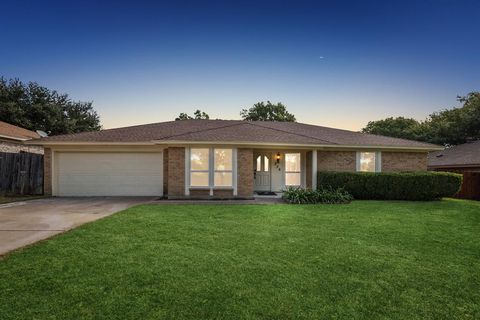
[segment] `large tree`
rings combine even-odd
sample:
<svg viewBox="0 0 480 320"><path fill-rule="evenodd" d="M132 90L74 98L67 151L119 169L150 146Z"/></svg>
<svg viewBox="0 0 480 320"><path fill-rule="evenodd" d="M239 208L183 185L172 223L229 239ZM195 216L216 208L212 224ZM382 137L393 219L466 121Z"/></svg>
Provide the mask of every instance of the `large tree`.
<svg viewBox="0 0 480 320"><path fill-rule="evenodd" d="M398 117L394 118L390 117L385 119L376 121L369 121L366 127L362 129L362 132L394 137L417 140L418 138L421 123L416 120L411 118Z"/></svg>
<svg viewBox="0 0 480 320"><path fill-rule="evenodd" d="M268 121L291 122L296 122L295 116L287 111L286 106L279 102L280 103L273 104L269 101L265 102L259 102L255 104L250 108L241 110L240 114L243 120L250 121Z"/></svg>
<svg viewBox="0 0 480 320"><path fill-rule="evenodd" d="M194 116L193 117L189 115L186 113L180 113L178 117L175 119L176 121L181 120L189 120L193 119L198 120L203 119L207 120L209 119L209 115L206 113L198 109L194 112Z"/></svg>
<svg viewBox="0 0 480 320"><path fill-rule="evenodd" d="M480 92L472 92L465 96L456 98L463 106L451 109L447 109L431 114L427 120L423 124L426 133L424 140L434 143L441 144L450 144L454 145L463 143L471 139L475 140L480 139Z"/></svg>
<svg viewBox="0 0 480 320"><path fill-rule="evenodd" d="M426 119L422 121L400 117L374 121L370 121L362 131L363 132L416 140L445 145L454 145L464 143L468 140L473 139L480 139L480 92L472 92L465 96L456 98L463 105L451 109L447 109L433 113Z"/></svg>
<svg viewBox="0 0 480 320"><path fill-rule="evenodd" d="M17 79L12 79L8 80L1 76L0 81L0 120L15 125L31 130L42 130L52 135L72 133L87 131L95 131L101 129L99 117L96 111L94 110L91 102L72 101L67 94L61 94L54 90L51 90L34 82L30 82L26 84Z"/></svg>

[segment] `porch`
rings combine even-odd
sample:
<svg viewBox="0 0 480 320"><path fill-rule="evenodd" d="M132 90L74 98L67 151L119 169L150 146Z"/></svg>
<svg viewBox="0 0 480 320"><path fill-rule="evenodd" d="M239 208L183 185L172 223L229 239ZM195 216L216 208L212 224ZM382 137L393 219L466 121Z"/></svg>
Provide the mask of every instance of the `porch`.
<svg viewBox="0 0 480 320"><path fill-rule="evenodd" d="M295 186L307 188L316 188L316 179L315 174L317 170L317 150L311 150L289 149L286 150L264 149L253 149L253 174L254 186L253 188L255 197L277 197L281 196L281 191L290 186Z"/></svg>

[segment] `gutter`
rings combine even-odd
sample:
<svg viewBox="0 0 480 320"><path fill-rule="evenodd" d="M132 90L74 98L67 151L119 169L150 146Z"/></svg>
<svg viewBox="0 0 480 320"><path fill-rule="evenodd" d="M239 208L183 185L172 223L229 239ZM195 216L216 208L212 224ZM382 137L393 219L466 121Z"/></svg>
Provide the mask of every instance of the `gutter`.
<svg viewBox="0 0 480 320"><path fill-rule="evenodd" d="M444 150L443 146L419 147L412 146L410 147L371 145L346 145L324 144L307 144L285 143L266 143L242 141L195 141L173 140L166 141L164 140L155 140L140 142L86 142L50 141L44 141L40 140L30 140L24 144L31 144L49 146L105 146L109 145L116 146L126 146L130 145L135 146L172 145L190 146L191 145L234 145L248 147L253 147L276 148L281 147L324 150L339 149L370 150L379 150L418 151L427 152Z"/></svg>
<svg viewBox="0 0 480 320"><path fill-rule="evenodd" d="M0 134L0 138L11 139L9 140L23 141L21 142L31 140L30 138L24 138L16 137L5 135Z"/></svg>

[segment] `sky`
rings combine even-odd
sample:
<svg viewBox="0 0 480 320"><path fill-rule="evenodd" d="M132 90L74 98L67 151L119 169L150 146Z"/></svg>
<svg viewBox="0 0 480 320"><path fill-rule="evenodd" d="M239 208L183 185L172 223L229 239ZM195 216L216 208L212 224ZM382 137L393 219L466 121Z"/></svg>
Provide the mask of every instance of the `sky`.
<svg viewBox="0 0 480 320"><path fill-rule="evenodd" d="M457 106L456 96L480 90L480 25L478 21L480 1L433 0L399 1L169 1L137 1L0 1L0 76L35 82L70 96L73 100L92 101L101 118L102 127L107 128L173 120L180 112L193 113L197 108L207 112L211 118L240 119L239 111L259 101L282 102L301 122L359 131L368 121L393 116L403 116L423 119L434 111Z"/></svg>

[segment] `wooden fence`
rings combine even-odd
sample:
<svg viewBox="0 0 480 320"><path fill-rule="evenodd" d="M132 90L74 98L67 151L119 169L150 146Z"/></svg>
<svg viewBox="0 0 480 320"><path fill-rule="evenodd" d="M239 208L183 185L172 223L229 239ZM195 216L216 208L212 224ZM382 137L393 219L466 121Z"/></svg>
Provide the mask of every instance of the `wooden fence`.
<svg viewBox="0 0 480 320"><path fill-rule="evenodd" d="M439 168L434 171L443 171L457 173L463 175L463 181L460 192L455 195L456 198L466 199L480 200L480 171L474 171L470 168Z"/></svg>
<svg viewBox="0 0 480 320"><path fill-rule="evenodd" d="M460 192L455 196L463 199L469 199L480 200L480 172L470 172L466 171L462 172L463 176L463 181L462 186Z"/></svg>
<svg viewBox="0 0 480 320"><path fill-rule="evenodd" d="M31 153L0 153L0 195L10 194L15 195L39 195L43 194L43 155Z"/></svg>

